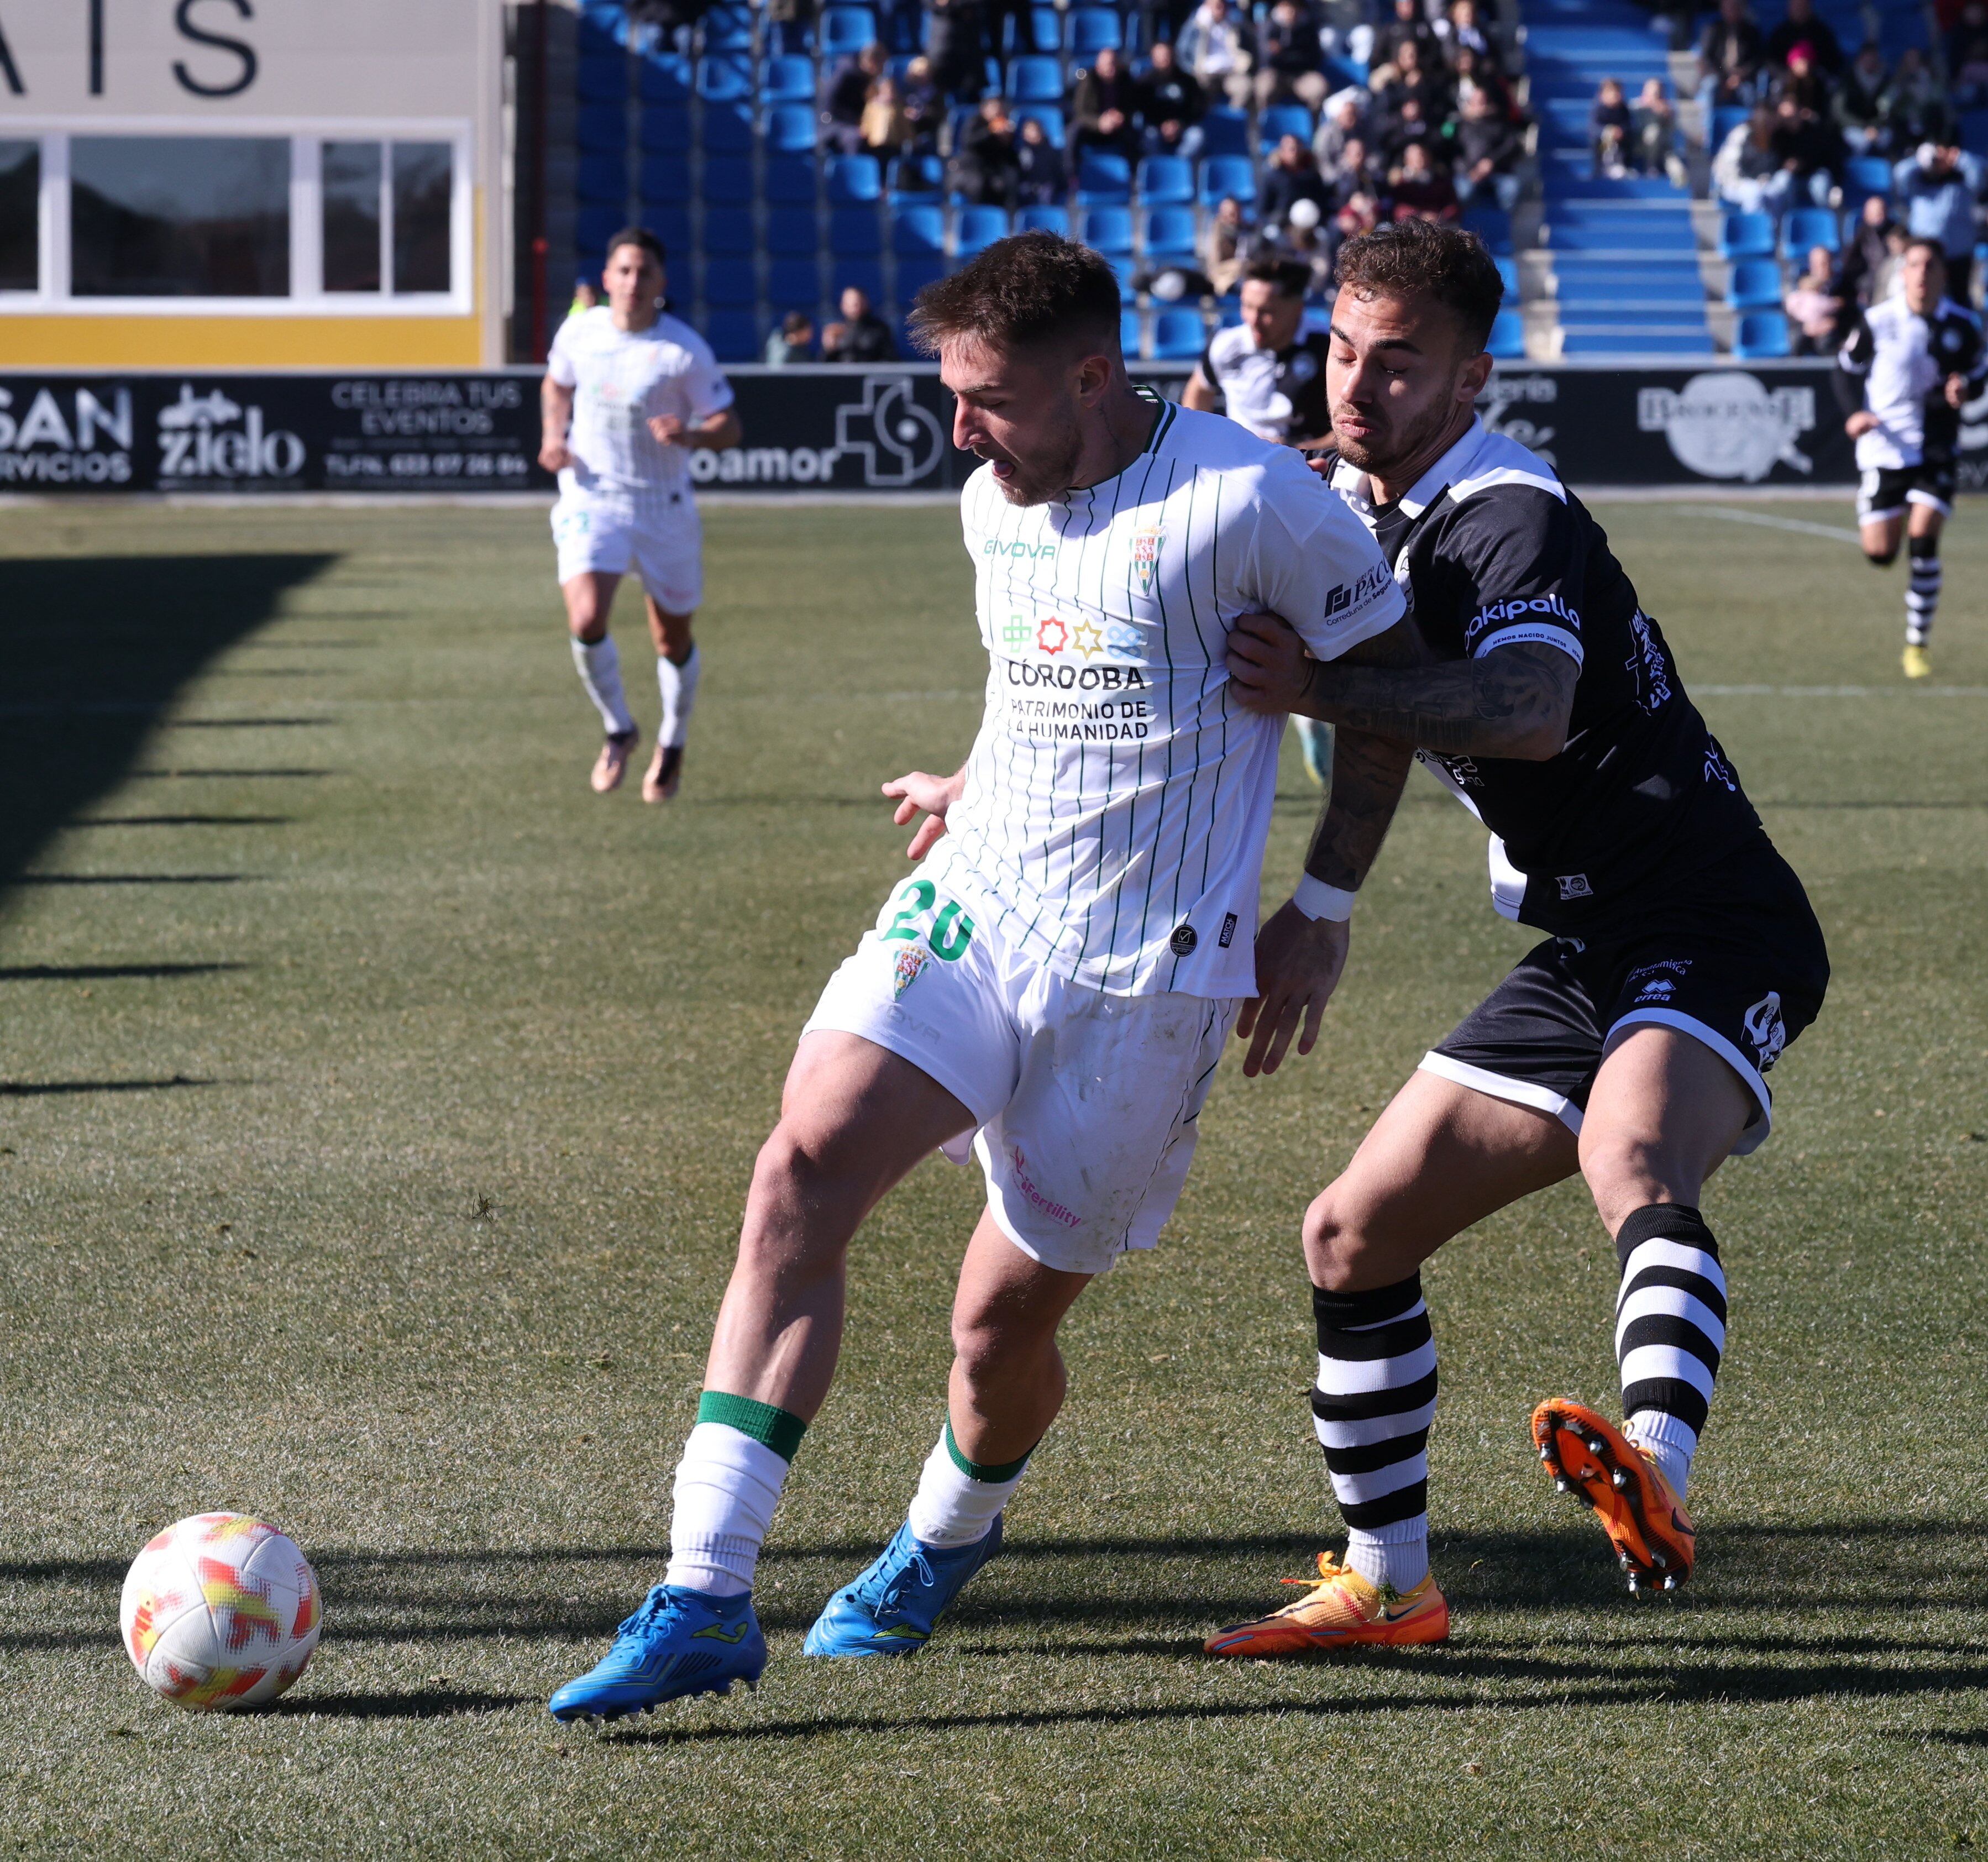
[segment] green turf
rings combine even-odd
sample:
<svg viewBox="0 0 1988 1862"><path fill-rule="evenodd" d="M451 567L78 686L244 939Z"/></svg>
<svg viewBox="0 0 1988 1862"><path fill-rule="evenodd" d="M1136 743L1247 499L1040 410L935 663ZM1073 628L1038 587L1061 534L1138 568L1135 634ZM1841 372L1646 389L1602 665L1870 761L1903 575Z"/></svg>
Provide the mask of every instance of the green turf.
<svg viewBox="0 0 1988 1862"><path fill-rule="evenodd" d="M604 1737L555 1728L542 1705L659 1572L674 1464L750 1168L801 1019L902 865L875 783L905 766L950 767L975 726L980 671L955 520L942 509L713 511L703 700L684 796L666 813L586 789L594 733L563 642L542 513L69 509L0 513L6 807L0 886L0 1849L54 1855L1351 1857L1919 1857L1988 1843L1988 1502L1983 1468L1988 796L1988 539L1971 506L1955 527L1932 692L1897 678L1902 569L1880 578L1846 542L1645 505L1602 512L1693 686L1831 688L1706 695L1703 705L1817 901L1837 965L1825 1015L1783 1063L1777 1139L1708 1194L1734 1288L1733 1336L1695 1492L1704 1550L1689 1591L1640 1606L1620 1593L1595 1529L1540 1478L1524 1422L1542 1394L1612 1397L1611 1250L1574 1187L1482 1225L1428 1272L1445 1384L1432 1450L1436 1566L1457 1615L1447 1648L1300 1667L1210 1664L1198 1637L1269 1602L1326 1540L1297 1217L1408 1068L1527 941L1489 911L1479 831L1419 777L1356 920L1354 964L1320 1053L1269 1082L1219 1082L1194 1178L1163 1246L1095 1288L1067 1327L1073 1394L1011 1513L1010 1545L931 1649L906 1664L802 1663L811 1611L893 1529L939 1421L950 1276L977 1204L972 1178L933 1161L890 1198L860 1240L842 1382L802 1451L762 1571L774 1663L756 1697L696 1704ZM317 1560L328 1602L323 1651L279 1711L233 1719L184 1715L143 1691L115 1639L122 1570L151 1529L218 1505L273 1516ZM1269 868L1287 884L1313 806L1290 752ZM620 627L639 716L655 715L637 617L624 597ZM1848 509L1804 502L1780 514L1848 529Z"/></svg>

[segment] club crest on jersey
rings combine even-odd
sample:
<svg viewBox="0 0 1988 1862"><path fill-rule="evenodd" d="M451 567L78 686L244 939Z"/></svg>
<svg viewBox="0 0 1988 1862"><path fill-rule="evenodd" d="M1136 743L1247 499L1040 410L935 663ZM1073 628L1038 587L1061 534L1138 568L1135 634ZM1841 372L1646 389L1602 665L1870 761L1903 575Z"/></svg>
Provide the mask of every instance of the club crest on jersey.
<svg viewBox="0 0 1988 1862"><path fill-rule="evenodd" d="M912 945L897 951L894 958L894 1000L901 997L923 972L931 961L928 952L921 946Z"/></svg>
<svg viewBox="0 0 1988 1862"><path fill-rule="evenodd" d="M1151 596L1154 591L1165 534L1163 525L1154 524L1134 532L1130 545L1132 569L1140 593Z"/></svg>

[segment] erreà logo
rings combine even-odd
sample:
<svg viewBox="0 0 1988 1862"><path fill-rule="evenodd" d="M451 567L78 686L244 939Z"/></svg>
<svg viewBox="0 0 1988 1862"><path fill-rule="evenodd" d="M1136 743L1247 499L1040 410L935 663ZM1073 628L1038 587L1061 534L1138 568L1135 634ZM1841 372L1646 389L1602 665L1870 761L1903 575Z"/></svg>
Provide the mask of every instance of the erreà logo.
<svg viewBox="0 0 1988 1862"><path fill-rule="evenodd" d="M178 400L161 410L157 417L161 478L289 478L302 471L306 455L304 443L295 432L265 429L262 410L252 404L245 409L218 388L197 397L191 384L182 384Z"/></svg>

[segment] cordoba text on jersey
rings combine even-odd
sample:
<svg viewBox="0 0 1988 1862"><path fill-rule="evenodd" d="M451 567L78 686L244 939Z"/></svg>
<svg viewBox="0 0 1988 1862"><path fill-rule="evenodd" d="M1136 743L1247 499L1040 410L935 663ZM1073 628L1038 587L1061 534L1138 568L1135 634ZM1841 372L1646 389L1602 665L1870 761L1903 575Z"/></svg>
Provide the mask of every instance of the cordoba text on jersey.
<svg viewBox="0 0 1988 1862"><path fill-rule="evenodd" d="M1030 661L1003 659L1010 686L1052 688L1060 690L1103 691L1145 689L1149 683L1142 671L1136 666L1087 666L1080 667L1068 664L1044 665Z"/></svg>

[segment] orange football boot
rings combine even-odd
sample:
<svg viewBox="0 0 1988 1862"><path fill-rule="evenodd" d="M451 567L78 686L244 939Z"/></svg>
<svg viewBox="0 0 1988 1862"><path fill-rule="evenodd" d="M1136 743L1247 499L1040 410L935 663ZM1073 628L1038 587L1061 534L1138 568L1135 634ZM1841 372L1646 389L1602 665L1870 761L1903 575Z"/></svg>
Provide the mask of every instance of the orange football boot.
<svg viewBox="0 0 1988 1862"><path fill-rule="evenodd" d="M1614 1546L1632 1593L1645 1586L1669 1591L1683 1585L1691 1575L1695 1560L1695 1529L1682 1501L1657 1465L1601 1415L1570 1398L1543 1401L1534 1411L1531 1427L1540 1458L1560 1491L1570 1493L1594 1510Z"/></svg>
<svg viewBox="0 0 1988 1862"><path fill-rule="evenodd" d="M1334 1562L1330 1553L1318 1554L1319 1580L1283 1580L1285 1583L1310 1586L1307 1596L1262 1619L1224 1628L1204 1643L1205 1654L1242 1658L1276 1658L1358 1644L1404 1646L1442 1641L1448 1638L1449 1609L1432 1574L1405 1595L1374 1585L1364 1576Z"/></svg>
<svg viewBox="0 0 1988 1862"><path fill-rule="evenodd" d="M590 786L595 793L610 793L621 785L629 760L639 740L639 730L631 729L626 733L607 736L590 776Z"/></svg>

